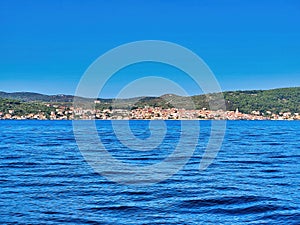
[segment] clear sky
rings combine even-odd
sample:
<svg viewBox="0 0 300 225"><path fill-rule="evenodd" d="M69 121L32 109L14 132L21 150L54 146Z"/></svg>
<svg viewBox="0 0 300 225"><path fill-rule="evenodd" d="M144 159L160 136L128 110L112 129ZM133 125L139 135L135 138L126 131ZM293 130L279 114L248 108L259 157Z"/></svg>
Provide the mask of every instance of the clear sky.
<svg viewBox="0 0 300 225"><path fill-rule="evenodd" d="M165 0L138 1L64 0L28 0L24 1L8 0L2 0L0 6L0 90L9 92L22 91L29 91L50 94L74 94L76 86L87 67L97 58L107 51L124 43L141 40L163 40L177 43L186 47L198 54L208 65L216 76L223 90L252 89L267 89L281 87L300 86L300 0L272 0L268 1L254 0L226 0L222 1L206 0L193 1ZM154 70L159 73L165 73L166 78L180 75L159 66L153 69L145 66L145 71L139 67L123 71L124 75L122 79L113 79L107 87L107 92L101 97L109 97L128 80L135 78L151 69L151 75L156 75ZM183 78L178 78L180 82L184 83L190 94L198 94L199 90Z"/></svg>

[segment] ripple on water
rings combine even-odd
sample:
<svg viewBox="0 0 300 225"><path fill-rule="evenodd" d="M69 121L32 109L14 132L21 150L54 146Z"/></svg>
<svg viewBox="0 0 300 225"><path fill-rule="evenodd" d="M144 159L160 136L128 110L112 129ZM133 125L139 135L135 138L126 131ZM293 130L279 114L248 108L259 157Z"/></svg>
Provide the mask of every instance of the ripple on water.
<svg viewBox="0 0 300 225"><path fill-rule="evenodd" d="M0 224L167 224L235 224L239 225L250 224L300 224L300 182L299 151L300 123L295 121L228 121L227 132L221 149L213 164L205 171L198 171L199 164L208 142L211 125L211 121L201 121L199 142L192 158L186 166L172 177L160 183L148 186L130 186L115 184L94 171L85 161L76 145L73 133L71 121L0 121ZM124 147L116 139L110 121L96 121L97 128L105 145L111 154L129 163L145 165L156 163L163 159L177 146L179 139L180 121L165 121L168 127L165 142L154 151L144 152L136 152ZM150 135L147 131L148 121L132 121L133 130L141 139L146 138ZM120 170L117 174L124 177L124 171ZM108 169L107 173L117 173Z"/></svg>

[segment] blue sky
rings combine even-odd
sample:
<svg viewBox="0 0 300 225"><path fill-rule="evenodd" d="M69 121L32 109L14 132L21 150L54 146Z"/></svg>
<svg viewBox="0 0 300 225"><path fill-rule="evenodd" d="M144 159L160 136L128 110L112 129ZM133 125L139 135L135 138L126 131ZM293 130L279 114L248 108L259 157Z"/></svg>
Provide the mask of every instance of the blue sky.
<svg viewBox="0 0 300 225"><path fill-rule="evenodd" d="M84 0L24 1L0 1L0 90L9 92L20 91L30 91L51 94L74 94L77 84L84 72L92 62L107 51L119 45L138 40L163 40L177 43L190 49L200 56L208 65L214 73L223 90L252 89L267 89L281 87L300 86L300 1L294 0L279 1L233 0L216 1L212 0L186 1L171 0L159 1L110 1ZM102 97L112 97L126 83L126 79L131 80L135 77L148 75L147 71L151 71L151 75L155 75L155 70L167 78L178 76L178 81L185 84L184 88L189 90L189 94L198 94L199 90L188 79L182 78L180 74L159 66L150 68L146 64L143 70L139 67L123 71L123 79L113 79L107 85L106 90Z"/></svg>

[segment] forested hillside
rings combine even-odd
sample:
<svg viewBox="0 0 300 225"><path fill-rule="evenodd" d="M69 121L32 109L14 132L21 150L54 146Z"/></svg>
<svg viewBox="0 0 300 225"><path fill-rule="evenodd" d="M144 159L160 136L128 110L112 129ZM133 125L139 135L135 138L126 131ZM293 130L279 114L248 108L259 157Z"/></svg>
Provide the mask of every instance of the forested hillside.
<svg viewBox="0 0 300 225"><path fill-rule="evenodd" d="M232 111L238 108L241 113L250 113L253 111L258 111L265 113L269 111L273 113L288 112L295 113L300 112L300 87L296 87L294 88L283 88L268 90L236 91L228 91L223 93L224 98L226 105L226 109ZM188 109L193 108L200 109L205 108L210 109L208 102L209 98L212 102L216 95L220 95L220 93L215 94L200 95L189 97L184 97L171 94L160 96L162 97L146 97L127 99L120 99L116 100L110 99L100 99L96 105L96 109L119 108L127 109L142 108L146 106L168 108L184 108ZM52 95L52 96L26 92L10 93L0 92L0 112L6 113L10 110L15 110L15 113L19 114L26 113L34 113L42 111L48 114L52 107L46 107L45 103L54 103L56 102L67 107L71 106L74 96L68 95ZM90 101L93 99L86 99L82 98L83 101ZM194 105L189 104L191 99Z"/></svg>

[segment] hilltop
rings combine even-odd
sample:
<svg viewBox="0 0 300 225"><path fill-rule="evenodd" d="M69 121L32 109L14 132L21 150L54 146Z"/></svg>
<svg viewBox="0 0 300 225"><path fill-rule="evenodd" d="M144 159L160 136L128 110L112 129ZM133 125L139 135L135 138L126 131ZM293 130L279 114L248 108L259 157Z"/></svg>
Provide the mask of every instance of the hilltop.
<svg viewBox="0 0 300 225"><path fill-rule="evenodd" d="M69 95L60 94L56 95L46 95L37 93L27 92L13 92L15 93L0 92L0 98L11 99L17 100L25 102L68 102L72 102L74 97L75 96Z"/></svg>

